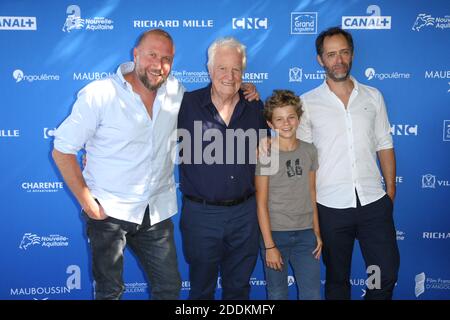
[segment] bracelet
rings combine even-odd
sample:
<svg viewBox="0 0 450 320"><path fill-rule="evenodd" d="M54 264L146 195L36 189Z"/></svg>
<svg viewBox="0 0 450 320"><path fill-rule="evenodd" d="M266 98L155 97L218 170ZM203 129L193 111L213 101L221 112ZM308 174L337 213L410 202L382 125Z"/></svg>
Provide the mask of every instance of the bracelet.
<svg viewBox="0 0 450 320"><path fill-rule="evenodd" d="M276 248L276 246L275 244L274 246L266 248L264 249L267 250L271 249Z"/></svg>

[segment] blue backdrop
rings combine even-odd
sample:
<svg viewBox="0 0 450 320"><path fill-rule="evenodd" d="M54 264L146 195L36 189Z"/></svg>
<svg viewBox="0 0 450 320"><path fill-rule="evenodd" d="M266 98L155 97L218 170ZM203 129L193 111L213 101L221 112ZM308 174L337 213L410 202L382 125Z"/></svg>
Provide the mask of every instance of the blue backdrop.
<svg viewBox="0 0 450 320"><path fill-rule="evenodd" d="M0 5L0 84L2 100L0 110L1 229L3 253L0 268L0 299L91 299L93 295L88 247L79 207L58 173L50 157L53 131L69 113L78 91L89 82L113 73L121 62L132 59L132 48L138 35L148 28L160 27L170 32L176 44L176 55L172 73L190 90L205 86L209 80L206 71L206 48L219 36L234 35L248 47L248 67L243 79L256 84L263 100L275 89L290 89L301 94L319 85L325 75L316 61L314 41L320 31L331 26L341 25L353 33L355 44L355 56L352 73L360 82L379 88L384 95L392 127L397 158L398 189L394 212L401 255L400 275L394 297L398 299L448 299L450 295L450 165L450 2L446 0L359 1L351 0L321 1L302 0L292 1L237 0L203 1L173 0L169 2L136 0L88 1L39 1L1 0ZM127 251L124 278L126 285L125 299L147 299L147 285L142 272L132 254ZM359 248L355 249L351 279L353 299L362 299L366 275ZM265 299L265 285L261 262L259 260L251 279L252 299ZM182 298L186 298L189 290L188 276L177 226L176 237L183 283ZM295 298L296 288L290 276L290 297ZM178 227L178 215L173 219Z"/></svg>

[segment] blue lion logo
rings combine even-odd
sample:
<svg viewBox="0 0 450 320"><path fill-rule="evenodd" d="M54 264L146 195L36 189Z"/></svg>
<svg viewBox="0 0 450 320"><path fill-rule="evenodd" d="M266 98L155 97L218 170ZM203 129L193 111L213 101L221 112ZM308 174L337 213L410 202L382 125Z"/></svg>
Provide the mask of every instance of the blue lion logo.
<svg viewBox="0 0 450 320"><path fill-rule="evenodd" d="M35 234L29 233L25 233L21 242L19 246L20 249L26 250L28 246L38 244L40 243L40 237Z"/></svg>
<svg viewBox="0 0 450 320"><path fill-rule="evenodd" d="M427 26L434 25L435 21L435 18L432 18L431 15L423 14L419 14L414 23L412 30L417 31L419 31L422 27Z"/></svg>

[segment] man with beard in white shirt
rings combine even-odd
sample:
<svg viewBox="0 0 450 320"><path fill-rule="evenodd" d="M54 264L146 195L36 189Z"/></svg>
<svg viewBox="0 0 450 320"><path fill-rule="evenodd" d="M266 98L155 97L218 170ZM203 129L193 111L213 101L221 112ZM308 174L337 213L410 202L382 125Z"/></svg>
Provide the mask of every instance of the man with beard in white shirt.
<svg viewBox="0 0 450 320"><path fill-rule="evenodd" d="M317 202L320 226L323 243L323 258L326 270L325 299L351 299L350 273L354 241L358 239L366 266L373 266L375 271L379 269L380 285L368 285L364 299L392 299L393 290L397 279L400 260L393 217L393 204L396 189L395 182L396 170L395 157L389 123L383 97L377 89L359 83L350 74L354 53L353 40L351 34L337 27L324 30L316 39L317 60L326 72L327 77L322 85L302 95L304 113L297 134L302 140L313 143L318 150L319 166L317 173ZM381 177L377 164L377 155L386 186L386 191L382 188Z"/></svg>
<svg viewBox="0 0 450 320"><path fill-rule="evenodd" d="M120 65L115 75L89 84L79 92L71 113L55 132L53 157L66 183L80 204L86 223L92 258L93 277L95 281L95 299L120 299L125 288L122 278L124 251L127 244L138 258L150 283L149 288L152 299L178 299L181 283L178 267L171 217L177 212L177 207L173 167L170 162L167 138L176 128L177 115L185 89L170 73L175 51L172 37L163 30L155 29L142 33L133 52L134 62L127 62ZM76 158L77 151L85 148L88 160L82 173Z"/></svg>

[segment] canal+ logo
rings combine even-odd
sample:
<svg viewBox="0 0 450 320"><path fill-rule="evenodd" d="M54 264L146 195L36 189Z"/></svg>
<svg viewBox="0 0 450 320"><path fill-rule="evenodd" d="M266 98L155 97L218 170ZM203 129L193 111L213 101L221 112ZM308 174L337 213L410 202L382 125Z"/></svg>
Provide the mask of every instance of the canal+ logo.
<svg viewBox="0 0 450 320"><path fill-rule="evenodd" d="M20 16L0 16L0 30L5 30L28 31L36 31L37 29L37 24L36 17Z"/></svg>
<svg viewBox="0 0 450 320"><path fill-rule="evenodd" d="M367 8L366 12L370 16L342 16L342 29L373 29L377 30L382 29L391 29L391 16L381 16L381 10L379 6L375 5L371 5Z"/></svg>

